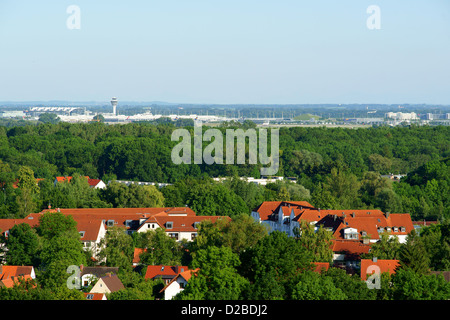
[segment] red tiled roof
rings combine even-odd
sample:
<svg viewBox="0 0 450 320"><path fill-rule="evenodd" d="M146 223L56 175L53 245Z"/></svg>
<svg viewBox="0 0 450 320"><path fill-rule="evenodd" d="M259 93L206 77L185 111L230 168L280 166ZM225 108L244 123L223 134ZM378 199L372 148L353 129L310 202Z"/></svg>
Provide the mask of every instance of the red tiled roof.
<svg viewBox="0 0 450 320"><path fill-rule="evenodd" d="M71 176L57 176L56 179L57 182L63 182L65 181L69 182L71 181L73 177ZM87 179L89 179L89 176L83 176Z"/></svg>
<svg viewBox="0 0 450 320"><path fill-rule="evenodd" d="M149 265L146 270L145 279L153 279L156 277L174 277L181 273L188 271L190 269L186 266L176 266L154 265Z"/></svg>
<svg viewBox="0 0 450 320"><path fill-rule="evenodd" d="M258 212L260 217L262 221L267 220L273 214L277 214L281 205L284 215L290 215L292 209L295 215L299 214L303 209L310 208L314 208L312 205L305 201L266 201L252 211Z"/></svg>
<svg viewBox="0 0 450 320"><path fill-rule="evenodd" d="M8 266L2 265L4 266L0 266L1 271L0 276L0 280L1 284L0 286L4 286L8 288L9 288L13 287L15 283L18 283L20 279L30 280L32 279L31 274L33 270L33 266Z"/></svg>
<svg viewBox="0 0 450 320"><path fill-rule="evenodd" d="M319 273L321 273L323 271L327 271L329 268L329 263L321 262L313 262L314 267L315 267L313 271Z"/></svg>
<svg viewBox="0 0 450 320"><path fill-rule="evenodd" d="M88 180L88 184L92 187L94 187L103 180L100 179L93 179L88 176L83 176ZM57 182L62 182L66 181L69 182L71 181L73 177L71 176L60 176L56 177L56 179Z"/></svg>
<svg viewBox="0 0 450 320"><path fill-rule="evenodd" d="M77 225L77 230L80 232L85 232L81 236L80 240L83 241L94 241L98 240L99 232L101 227L102 221L89 219L79 218L80 219L76 219Z"/></svg>
<svg viewBox="0 0 450 320"><path fill-rule="evenodd" d="M100 179L94 179L88 178L88 183L91 187L95 187L96 186L101 182L103 181Z"/></svg>
<svg viewBox="0 0 450 320"><path fill-rule="evenodd" d="M145 252L147 252L147 249L139 248L135 248L134 251L133 260L131 261L135 264L139 263L140 261L140 255Z"/></svg>
<svg viewBox="0 0 450 320"><path fill-rule="evenodd" d="M194 275L200 270L198 267L197 269L185 271L180 273L171 280L164 288L160 290L160 293L164 292L168 286L175 282L178 277L182 277L183 278L187 281Z"/></svg>
<svg viewBox="0 0 450 320"><path fill-rule="evenodd" d="M103 293L85 293L87 292L83 293L87 301L88 300L104 300L105 294Z"/></svg>
<svg viewBox="0 0 450 320"><path fill-rule="evenodd" d="M370 266L377 266L380 270L380 274L387 272L390 274L394 274L396 269L399 265L399 260L380 260L374 261L370 259L361 259L361 278L362 280L366 280L368 275L367 270ZM375 272L373 269L372 271L369 275Z"/></svg>
<svg viewBox="0 0 450 320"><path fill-rule="evenodd" d="M197 228L193 226L197 222L201 222L205 220L208 220L214 223L215 222L220 219L225 219L230 221L232 219L227 216L177 216L159 215L155 215L147 222L154 222L158 224L161 228L166 228L166 231L179 232L196 232ZM172 221L172 228L167 228L167 223Z"/></svg>
<svg viewBox="0 0 450 320"><path fill-rule="evenodd" d="M363 244L361 241L357 240L339 240L333 239L332 242L332 251L336 253L345 253L351 255L359 255L369 253L370 247L371 249L371 244Z"/></svg>

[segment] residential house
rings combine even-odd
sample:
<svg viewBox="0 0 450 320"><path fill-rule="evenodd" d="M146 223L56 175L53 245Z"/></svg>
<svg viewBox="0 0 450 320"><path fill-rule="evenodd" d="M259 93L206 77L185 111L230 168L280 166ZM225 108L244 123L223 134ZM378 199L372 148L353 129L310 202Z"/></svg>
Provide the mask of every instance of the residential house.
<svg viewBox="0 0 450 320"><path fill-rule="evenodd" d="M106 184L100 179L93 179L88 176L84 176L87 180L91 188L98 189L102 189L106 188ZM73 177L71 176L58 176L55 178L54 185L55 185L58 183L65 182L69 182L71 181Z"/></svg>
<svg viewBox="0 0 450 320"><path fill-rule="evenodd" d="M313 225L316 231L321 227L332 233L333 247L333 265L344 268L348 271L359 269L360 256L370 252L370 245L380 240L381 233L387 233L391 237L397 237L400 243L405 243L407 236L414 228L409 214L392 214L373 209L361 210L335 210L315 208L306 201L266 201L252 211L251 216L257 221L269 227L269 232L278 231L283 232L290 236L297 236L300 225L303 221Z"/></svg>
<svg viewBox="0 0 450 320"><path fill-rule="evenodd" d="M110 273L98 279L98 280L90 291L90 293L110 293L118 291L125 288L124 286L116 274L112 274Z"/></svg>
<svg viewBox="0 0 450 320"><path fill-rule="evenodd" d="M164 285L166 285L170 282L179 274L189 270L190 269L186 266L175 266L155 265L149 265L146 270L145 277L146 280L150 279L151 280L161 279L164 281Z"/></svg>
<svg viewBox="0 0 450 320"><path fill-rule="evenodd" d="M9 235L10 229L19 224L26 223L33 227L37 224L37 221L33 219L29 219L25 218L27 219L0 219L0 233L6 238L4 239L8 239ZM5 255L8 249L7 248L5 243L0 243L0 264L6 263L5 262Z"/></svg>
<svg viewBox="0 0 450 320"><path fill-rule="evenodd" d="M140 256L142 253L147 252L147 249L139 248L135 248L134 251L132 263L133 267L140 265L141 261Z"/></svg>
<svg viewBox="0 0 450 320"><path fill-rule="evenodd" d="M144 232L158 228L164 228L167 234L178 241L186 240L191 241L196 237L199 223L205 220L214 222L220 219L232 220L228 217L210 216L197 216L193 210L187 207L160 207L158 208L87 208L65 209L46 209L39 213L33 213L28 216L31 219L38 220L40 215L50 212L60 212L65 215L71 215L75 221L80 222L79 232L87 230L81 230L81 222L86 227L88 227L87 221L101 221L104 225L106 231L112 227L121 227L130 235L135 232ZM90 241L92 245L97 242L94 234L85 242ZM105 236L102 228L99 232L101 237Z"/></svg>
<svg viewBox="0 0 450 320"><path fill-rule="evenodd" d="M82 287L86 287L93 283L97 282L98 280L99 279L103 277L111 274L112 275L118 275L118 267L93 266L85 266L81 265L80 268L81 285Z"/></svg>
<svg viewBox="0 0 450 320"><path fill-rule="evenodd" d="M406 237L414 228L409 214L396 214L384 213L379 210L370 209L366 210L326 210L314 207L306 201L268 201L263 203L252 211L251 215L255 220L268 226L270 232L277 230L293 236L300 226L301 221L305 221L313 225L317 231L320 226L333 233L333 239L352 240L359 240L365 243L372 243L377 242L380 238L380 234L386 232L398 238L400 243L406 242Z"/></svg>
<svg viewBox="0 0 450 320"><path fill-rule="evenodd" d="M333 266L338 268L345 269L349 273L354 273L360 268L360 264L361 256L370 252L371 247L371 243L364 243L358 240L342 240L332 239L333 261Z"/></svg>
<svg viewBox="0 0 450 320"><path fill-rule="evenodd" d="M380 274L380 275L386 272L392 275L395 273L396 269L399 265L399 260L383 260L375 258L371 259L361 259L361 280L366 281L369 276L375 273Z"/></svg>
<svg viewBox="0 0 450 320"><path fill-rule="evenodd" d="M196 270L191 270L185 271L180 273L169 282L160 292L160 293L164 293L164 300L170 300L179 293L183 291L191 277L197 273L199 269L194 269Z"/></svg>
<svg viewBox="0 0 450 320"><path fill-rule="evenodd" d="M14 284L18 284L20 280L25 280L25 281L36 278L35 272L33 266L10 266L0 265L0 287L12 288Z"/></svg>
<svg viewBox="0 0 450 320"><path fill-rule="evenodd" d="M158 228L164 228L168 235L178 241L186 240L189 241L193 241L197 235L198 230L198 226L202 221L207 220L214 222L220 219L232 220L229 217L215 216L178 215L173 212L166 214L157 214L150 217L141 224L137 230L137 232L144 232Z"/></svg>
<svg viewBox="0 0 450 320"><path fill-rule="evenodd" d="M64 209L58 208L50 209L46 209L38 213L31 213L23 219L0 219L0 231L7 237L11 228L17 224L26 223L33 227L37 226L40 218L43 214L51 212L58 212L66 215L70 215L77 223L77 229L80 234L80 239L85 250L91 250L93 255L93 259L97 259L97 255L100 249L100 243L109 228L116 227L122 228L127 234L131 234L135 232L144 232L158 228L163 228L168 235L179 241L185 240L192 241L196 237L198 230L198 224L205 220L214 222L220 219L232 220L228 217L210 216L197 216L193 210L187 207L160 207L158 208L76 208ZM4 244L0 244L0 248L7 250L4 246ZM4 257L0 255L0 261Z"/></svg>
<svg viewBox="0 0 450 320"><path fill-rule="evenodd" d="M76 221L77 223L77 229L80 235L80 240L83 244L83 249L86 251L91 251L93 258L96 260L101 249L101 241L104 237L106 233L106 229L105 225L102 221L93 219L79 217Z"/></svg>

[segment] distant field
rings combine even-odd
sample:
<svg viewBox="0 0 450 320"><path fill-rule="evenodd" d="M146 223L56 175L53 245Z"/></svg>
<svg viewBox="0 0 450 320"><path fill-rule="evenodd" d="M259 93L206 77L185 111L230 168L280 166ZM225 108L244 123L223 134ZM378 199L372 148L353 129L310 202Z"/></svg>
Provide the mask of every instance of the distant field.
<svg viewBox="0 0 450 320"><path fill-rule="evenodd" d="M315 115L309 114L304 114L294 117L294 120L310 120L312 118L316 120L320 119L320 117Z"/></svg>

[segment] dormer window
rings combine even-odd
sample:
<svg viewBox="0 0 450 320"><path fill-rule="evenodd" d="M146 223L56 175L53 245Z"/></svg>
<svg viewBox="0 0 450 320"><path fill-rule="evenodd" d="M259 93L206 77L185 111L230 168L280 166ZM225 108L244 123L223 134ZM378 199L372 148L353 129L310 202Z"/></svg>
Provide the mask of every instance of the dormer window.
<svg viewBox="0 0 450 320"><path fill-rule="evenodd" d="M194 228L197 229L198 229L198 227L200 223L201 222L194 222Z"/></svg>
<svg viewBox="0 0 450 320"><path fill-rule="evenodd" d="M398 227L395 227L393 228L394 232L398 232Z"/></svg>
<svg viewBox="0 0 450 320"><path fill-rule="evenodd" d="M173 227L173 222L166 222L166 228L168 229L172 229Z"/></svg>
<svg viewBox="0 0 450 320"><path fill-rule="evenodd" d="M401 232L406 232L406 228L404 227L402 227L400 228Z"/></svg>
<svg viewBox="0 0 450 320"><path fill-rule="evenodd" d="M84 237L85 233L85 231L80 231L79 233L81 237Z"/></svg>
<svg viewBox="0 0 450 320"><path fill-rule="evenodd" d="M344 229L344 239L358 239L359 237L359 235L357 229L353 228L348 228Z"/></svg>
<svg viewBox="0 0 450 320"><path fill-rule="evenodd" d="M113 227L115 222L114 220L108 220L107 223L108 228L109 227Z"/></svg>

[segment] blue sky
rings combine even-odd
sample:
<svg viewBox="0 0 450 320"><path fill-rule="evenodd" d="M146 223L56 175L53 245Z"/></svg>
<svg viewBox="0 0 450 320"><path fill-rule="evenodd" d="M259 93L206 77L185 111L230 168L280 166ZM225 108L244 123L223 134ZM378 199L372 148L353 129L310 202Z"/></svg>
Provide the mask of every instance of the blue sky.
<svg viewBox="0 0 450 320"><path fill-rule="evenodd" d="M107 1L63 0L0 0L0 101L59 100L86 101L108 101L113 95L124 101L163 101L183 103L264 104L342 103L413 103L450 104L450 1L446 0L319 0L315 1L221 0ZM380 7L381 30L368 30L366 22L370 15L365 11L372 4ZM71 30L65 25L69 15L66 10L70 4L80 7L80 30Z"/></svg>

